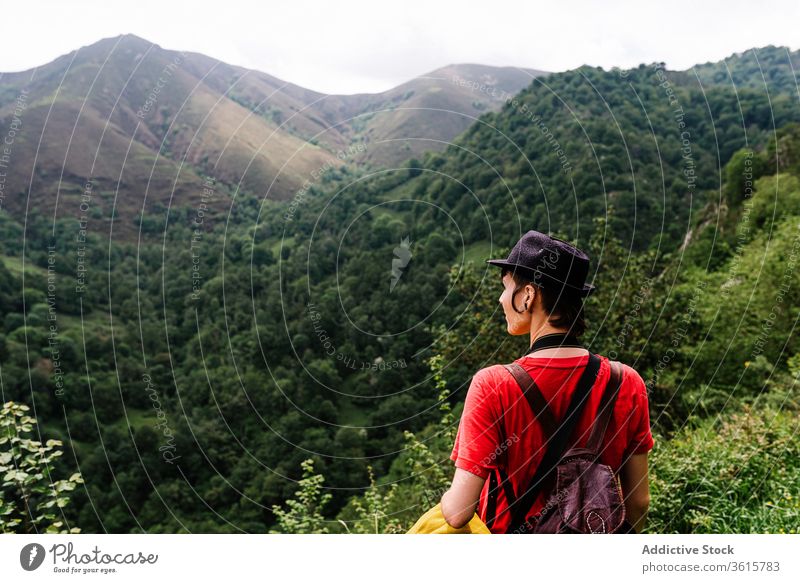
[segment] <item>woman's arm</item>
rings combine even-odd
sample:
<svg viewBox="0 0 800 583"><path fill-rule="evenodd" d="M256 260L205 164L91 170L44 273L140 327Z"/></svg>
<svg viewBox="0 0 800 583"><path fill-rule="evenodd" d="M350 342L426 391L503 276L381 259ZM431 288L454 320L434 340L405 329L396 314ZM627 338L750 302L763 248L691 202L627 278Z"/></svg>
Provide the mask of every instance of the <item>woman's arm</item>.
<svg viewBox="0 0 800 583"><path fill-rule="evenodd" d="M475 512L484 483L485 479L457 467L450 489L443 496L441 500L442 513L447 523L454 528L460 528L471 520Z"/></svg>
<svg viewBox="0 0 800 583"><path fill-rule="evenodd" d="M628 521L634 528L637 533L641 532L645 523L650 501L648 474L648 453L631 455L620 470L620 477L625 507Z"/></svg>

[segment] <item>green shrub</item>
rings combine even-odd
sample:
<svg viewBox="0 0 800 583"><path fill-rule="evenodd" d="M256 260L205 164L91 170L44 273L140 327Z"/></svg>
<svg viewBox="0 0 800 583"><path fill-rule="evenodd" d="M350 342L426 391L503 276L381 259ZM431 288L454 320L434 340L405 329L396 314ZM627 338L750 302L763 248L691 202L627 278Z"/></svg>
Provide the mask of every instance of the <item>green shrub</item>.
<svg viewBox="0 0 800 583"><path fill-rule="evenodd" d="M286 510L276 505L272 509L277 519L277 529L269 531L272 533L297 534L323 534L329 532L326 519L322 515L323 509L331 499L332 495L323 491L324 476L314 473L313 459L306 459L301 465L303 476L298 482L299 489L295 493L295 498L286 501Z"/></svg>
<svg viewBox="0 0 800 583"><path fill-rule="evenodd" d="M29 407L11 401L3 404L0 414L0 489L0 532L33 533L80 533L80 528L66 528L55 512L63 513L62 509L70 502L67 494L84 481L79 473L72 474L68 480L54 480L52 470L55 460L63 454L61 441L50 439L44 444L28 438L26 434L31 433L36 419L28 415Z"/></svg>
<svg viewBox="0 0 800 583"><path fill-rule="evenodd" d="M796 439L800 423L795 401L787 400L791 395L786 392L775 391L754 404L741 405L734 413L701 421L678 432L671 441L657 442L651 457L651 505L647 528L649 532L676 533L796 533L800 522L800 440Z"/></svg>

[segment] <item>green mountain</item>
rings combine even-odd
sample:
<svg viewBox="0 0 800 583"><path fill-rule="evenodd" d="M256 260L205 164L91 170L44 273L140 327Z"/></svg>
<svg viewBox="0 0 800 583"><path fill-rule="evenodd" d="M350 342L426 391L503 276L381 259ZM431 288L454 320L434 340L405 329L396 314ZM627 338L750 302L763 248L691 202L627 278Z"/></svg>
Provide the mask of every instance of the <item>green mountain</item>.
<svg viewBox="0 0 800 583"><path fill-rule="evenodd" d="M273 508L293 496L304 473L321 473L332 497L319 518L328 530L357 528L365 513L390 511L399 530L431 500L448 477L447 447L470 377L478 368L519 355L526 340L503 335L497 276L482 260L505 255L522 232L535 227L575 241L591 251L596 292L587 305L589 346L633 365L649 383L654 433L658 435L654 483L659 496L653 522L661 531L727 529L778 532L796 510L772 511L777 494L797 497L798 453L790 440L796 396L789 391L800 347L793 335L797 309L798 270L787 270L796 247L799 107L783 82L761 86L742 77L734 84L698 70L668 71L659 62L624 71L586 68L538 77L495 112L486 112L446 149L417 156L398 167L332 170L303 196L276 202L240 192L225 220L197 230L198 208L178 207L146 228L159 236L137 243L106 239L59 213L0 214L4 257L0 357L3 399L30 403L46 436L72 444L59 470L82 472L85 482L65 509L65 518L88 532L263 532L297 523ZM725 60L730 71L751 70L743 61L766 51L781 72L798 54L768 46ZM720 441L702 438L717 431L732 444L710 477L701 472ZM677 524L681 501L692 500L692 514ZM780 480L764 471L785 459ZM708 508L712 494L732 505ZM737 484L735 496L726 497L725 484Z"/></svg>

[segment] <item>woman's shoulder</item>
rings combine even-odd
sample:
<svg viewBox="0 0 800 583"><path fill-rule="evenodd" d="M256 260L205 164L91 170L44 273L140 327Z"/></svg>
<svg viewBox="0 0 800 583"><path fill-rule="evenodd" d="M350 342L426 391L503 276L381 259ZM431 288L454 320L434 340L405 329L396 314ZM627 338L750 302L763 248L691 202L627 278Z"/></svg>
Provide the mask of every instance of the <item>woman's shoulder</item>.
<svg viewBox="0 0 800 583"><path fill-rule="evenodd" d="M504 364L493 364L478 370L473 376L473 382L483 383L488 382L495 382L504 379L509 374Z"/></svg>
<svg viewBox="0 0 800 583"><path fill-rule="evenodd" d="M480 369L473 375L470 387L470 391L486 396L493 394L497 394L499 390L514 378L506 368L504 364L494 364Z"/></svg>
<svg viewBox="0 0 800 583"><path fill-rule="evenodd" d="M647 397L647 386L644 380L637 370L631 366L621 361L613 361L621 368L622 374L621 392L640 395ZM612 360L604 356L603 359L606 360L610 367Z"/></svg>

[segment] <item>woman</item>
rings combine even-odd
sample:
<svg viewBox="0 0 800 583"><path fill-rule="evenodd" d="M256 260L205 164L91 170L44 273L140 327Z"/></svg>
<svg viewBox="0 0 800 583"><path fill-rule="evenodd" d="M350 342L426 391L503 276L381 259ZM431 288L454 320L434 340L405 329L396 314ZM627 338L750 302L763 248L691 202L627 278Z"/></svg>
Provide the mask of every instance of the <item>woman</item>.
<svg viewBox="0 0 800 583"><path fill-rule="evenodd" d="M505 314L508 334L530 336L531 349L516 361L536 382L556 419L563 419L580 376L589 361L589 351L582 347L578 339L584 331L583 300L595 288L585 282L590 266L586 254L562 240L530 230L517 242L506 260L487 260L490 264L500 267L503 290L498 300ZM468 391L452 455L456 469L452 484L441 500L442 514L451 526L458 528L467 523L476 511L493 533L504 533L509 529L512 518L503 487L489 488L491 474L507 475L513 491L510 495L517 499L528 486L547 447L547 440L512 374L501 364L482 369L475 374ZM637 372L623 364L622 382L612 416L600 448L600 461L610 466L620 477L628 525L637 533L643 529L649 504L648 453L654 446L650 429L646 386ZM592 421L598 413L602 393L610 375L610 364L606 357L599 355L600 367L591 392L573 433L573 446L585 447ZM525 516L531 518L542 509L550 492L540 491Z"/></svg>

